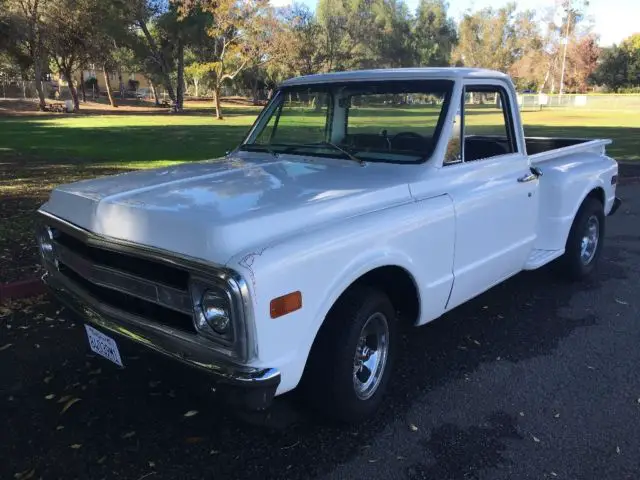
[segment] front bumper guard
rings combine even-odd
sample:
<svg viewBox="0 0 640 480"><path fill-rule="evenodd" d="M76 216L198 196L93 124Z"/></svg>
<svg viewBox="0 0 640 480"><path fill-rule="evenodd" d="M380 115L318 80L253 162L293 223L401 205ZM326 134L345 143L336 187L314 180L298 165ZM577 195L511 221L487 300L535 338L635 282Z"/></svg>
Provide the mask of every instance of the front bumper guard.
<svg viewBox="0 0 640 480"><path fill-rule="evenodd" d="M208 372L219 386L228 387L229 399L240 406L253 410L260 410L270 406L281 378L279 370L271 368L261 369L234 364L210 348L205 339L143 319L99 302L82 289L63 276L48 272L43 275L42 279L59 301L71 310L95 326L195 368Z"/></svg>

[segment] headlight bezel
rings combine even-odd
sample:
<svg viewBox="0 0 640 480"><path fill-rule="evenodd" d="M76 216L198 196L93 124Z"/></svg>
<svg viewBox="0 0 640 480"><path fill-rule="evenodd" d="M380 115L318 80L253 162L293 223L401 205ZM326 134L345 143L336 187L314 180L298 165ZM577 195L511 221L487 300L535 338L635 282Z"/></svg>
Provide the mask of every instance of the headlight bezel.
<svg viewBox="0 0 640 480"><path fill-rule="evenodd" d="M228 347L233 346L238 335L239 315L238 309L236 304L237 300L225 282L219 282L210 278L192 277L190 280L190 290L193 307L193 320L194 326L197 332L210 340ZM228 313L228 328L226 332L217 332L207 319L205 315L203 301L205 296L210 293L215 293L222 300L226 303L224 310Z"/></svg>
<svg viewBox="0 0 640 480"><path fill-rule="evenodd" d="M57 268L58 267L55 253L54 236L53 230L47 225L39 222L36 226L36 240L38 245L38 249L41 259L45 265L49 264L53 265Z"/></svg>

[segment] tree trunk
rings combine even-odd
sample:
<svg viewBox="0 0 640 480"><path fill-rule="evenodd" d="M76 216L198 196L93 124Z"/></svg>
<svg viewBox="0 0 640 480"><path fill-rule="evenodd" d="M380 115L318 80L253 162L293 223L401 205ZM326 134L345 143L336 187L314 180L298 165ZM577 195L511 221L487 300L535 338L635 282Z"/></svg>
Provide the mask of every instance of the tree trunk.
<svg viewBox="0 0 640 480"><path fill-rule="evenodd" d="M155 85L152 80L149 79L149 83L154 99L156 107L160 105L160 103Z"/></svg>
<svg viewBox="0 0 640 480"><path fill-rule="evenodd" d="M106 65L103 65L103 73L105 81L105 86L107 94L111 107L117 108L115 107L119 106L117 105L113 96L110 82L109 75L107 70Z"/></svg>
<svg viewBox="0 0 640 480"><path fill-rule="evenodd" d="M78 94L75 86L73 82L72 74L70 70L68 70L63 73L68 83L68 87L70 91L73 100L74 108L74 112L79 112L79 103Z"/></svg>
<svg viewBox="0 0 640 480"><path fill-rule="evenodd" d="M216 85L213 90L214 102L216 114L216 118L219 120L223 119L220 102L220 87Z"/></svg>
<svg viewBox="0 0 640 480"><path fill-rule="evenodd" d="M84 72L81 68L80 75L80 84L82 96L82 99L83 103L86 103L86 96L85 85Z"/></svg>
<svg viewBox="0 0 640 480"><path fill-rule="evenodd" d="M46 105L44 91L42 87L42 71L41 60L39 55L35 54L34 57L35 84L39 100L39 110L44 112Z"/></svg>
<svg viewBox="0 0 640 480"><path fill-rule="evenodd" d="M176 101L174 107L174 112L182 111L183 107L184 95L184 43L181 36L179 36L178 41L177 55L178 59L177 72L177 78Z"/></svg>
<svg viewBox="0 0 640 480"><path fill-rule="evenodd" d="M118 67L117 70L119 85L119 87L120 99L124 98L124 93L125 89L122 75L122 71L120 67Z"/></svg>
<svg viewBox="0 0 640 480"><path fill-rule="evenodd" d="M193 80L195 89L195 94L196 100L199 96L199 83L198 79L194 78Z"/></svg>
<svg viewBox="0 0 640 480"><path fill-rule="evenodd" d="M141 29L148 43L149 48L152 55L160 67L162 79L165 89L171 100L175 103L176 98L169 74L170 70L169 66L163 54L158 48L156 43L147 26L145 21L142 19L137 19L137 22Z"/></svg>

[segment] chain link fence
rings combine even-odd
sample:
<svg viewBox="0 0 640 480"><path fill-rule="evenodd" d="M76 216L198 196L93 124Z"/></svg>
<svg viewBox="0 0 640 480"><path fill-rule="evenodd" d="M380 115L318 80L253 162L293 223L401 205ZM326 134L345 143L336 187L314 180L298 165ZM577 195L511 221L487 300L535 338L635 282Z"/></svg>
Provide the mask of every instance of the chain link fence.
<svg viewBox="0 0 640 480"><path fill-rule="evenodd" d="M519 108L524 111L531 110L538 110L558 108L590 110L619 111L640 111L640 94L592 94L588 95L580 94L518 94L517 97Z"/></svg>

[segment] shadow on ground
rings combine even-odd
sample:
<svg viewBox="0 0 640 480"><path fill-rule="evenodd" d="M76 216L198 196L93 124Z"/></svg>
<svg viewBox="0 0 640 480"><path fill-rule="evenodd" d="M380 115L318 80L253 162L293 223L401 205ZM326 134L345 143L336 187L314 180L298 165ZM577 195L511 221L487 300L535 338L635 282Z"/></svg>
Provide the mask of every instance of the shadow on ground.
<svg viewBox="0 0 640 480"><path fill-rule="evenodd" d="M523 273L421 329L405 328L402 351L386 405L375 418L363 425L345 428L331 425L302 407L295 393L279 398L268 415L235 416L210 392L205 376L121 342L124 371L89 353L81 324L54 303L12 316L6 342L13 344L3 352L3 364L14 368L0 370L1 400L7 435L0 438L3 477L34 469L36 478L108 478L137 479L154 471L153 478L308 478L328 472L366 450L368 444L396 419L402 421L406 412L434 388L465 377L481 365L495 361L517 362L552 353L560 341L577 329L596 324L599 318L586 314L580 318L564 318L560 312L578 290L595 289L609 278L625 279L625 271L613 261L603 262L599 277L579 287L558 281L546 270ZM435 466L413 465L406 472L410 478L500 464L502 441L518 439L509 417L496 411L485 427L464 431L454 425L441 424L423 444L436 461ZM618 260L616 249L606 249L606 260ZM480 441L486 454L474 453ZM494 447L491 455L486 453L487 444ZM63 412L65 404L80 398ZM184 416L194 409L198 414Z"/></svg>

